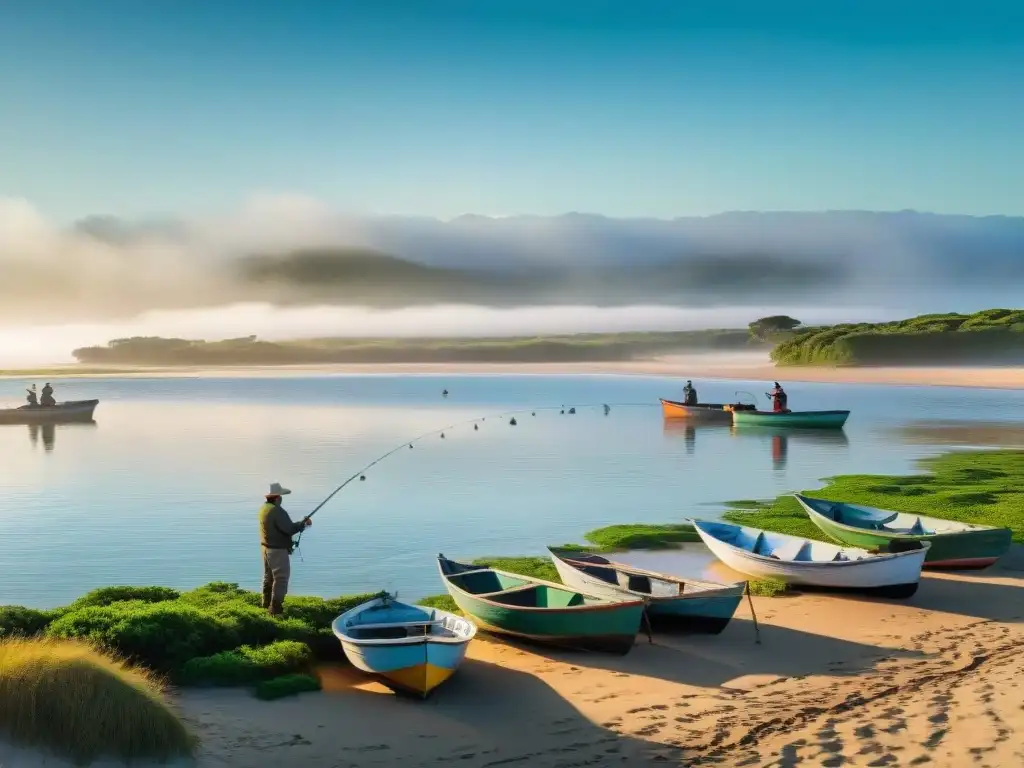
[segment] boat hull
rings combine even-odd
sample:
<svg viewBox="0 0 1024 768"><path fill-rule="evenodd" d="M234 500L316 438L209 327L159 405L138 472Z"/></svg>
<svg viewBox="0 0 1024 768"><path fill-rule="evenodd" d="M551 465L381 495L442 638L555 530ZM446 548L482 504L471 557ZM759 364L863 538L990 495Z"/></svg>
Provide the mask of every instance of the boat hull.
<svg viewBox="0 0 1024 768"><path fill-rule="evenodd" d="M790 427L824 429L839 429L844 426L850 414L848 410L834 411L777 412L763 411L735 411L731 413L732 422L737 426L757 426Z"/></svg>
<svg viewBox="0 0 1024 768"><path fill-rule="evenodd" d="M388 687L419 696L426 696L452 676L464 660L470 640L454 643L436 643L424 638L417 638L401 644L382 646L365 645L346 640L340 641L345 654L354 667L381 679Z"/></svg>
<svg viewBox="0 0 1024 768"><path fill-rule="evenodd" d="M617 654L626 654L632 649L644 612L644 603L640 600L609 602L594 595L586 595L601 601L594 604L544 607L524 606L499 603L485 595L479 596L457 586L445 573L442 562L439 558L439 569L447 591L463 613L470 617L483 630L528 641L573 649L599 651ZM541 587L551 587L564 592L566 587L516 575L495 571L500 575ZM471 576L471 572L459 576Z"/></svg>
<svg viewBox="0 0 1024 768"><path fill-rule="evenodd" d="M725 410L725 404L705 404L689 405L676 401L660 399L664 418L674 419L683 418L693 421L709 423L720 423L727 424L731 422L731 413Z"/></svg>
<svg viewBox="0 0 1024 768"><path fill-rule="evenodd" d="M912 540L930 543L923 565L925 569L974 570L986 568L998 561L1012 546L1012 531L1004 528L991 528L919 535L873 530L841 524L817 512L797 494L797 499L811 520L826 535L843 544L870 550L887 548L893 542Z"/></svg>
<svg viewBox="0 0 1024 768"><path fill-rule="evenodd" d="M918 588L924 559L929 548L927 544L916 550L840 562L802 561L783 560L753 553L721 540L703 529L709 524L695 521L696 530L708 548L722 563L734 570L756 578L775 579L790 584L832 591L848 592L888 598L906 598L915 594Z"/></svg>
<svg viewBox="0 0 1024 768"><path fill-rule="evenodd" d="M585 573L565 562L552 551L551 558L563 582L570 587L612 600L645 599L647 616L653 626L666 629L713 634L722 632L732 619L744 593L743 585L724 585L718 590L708 590L709 594L702 594L670 596L654 596L616 586ZM609 563L609 567L616 567L615 563Z"/></svg>
<svg viewBox="0 0 1024 768"><path fill-rule="evenodd" d="M0 410L0 424L55 424L89 422L93 421L94 412L99 400L87 400L85 401L71 401L51 406L25 406L20 408Z"/></svg>

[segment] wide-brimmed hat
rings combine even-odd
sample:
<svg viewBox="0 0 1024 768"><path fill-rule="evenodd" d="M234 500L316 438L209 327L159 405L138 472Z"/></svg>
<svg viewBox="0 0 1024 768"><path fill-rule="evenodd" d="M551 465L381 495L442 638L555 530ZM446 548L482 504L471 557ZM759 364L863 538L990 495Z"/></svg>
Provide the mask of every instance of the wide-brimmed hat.
<svg viewBox="0 0 1024 768"><path fill-rule="evenodd" d="M270 484L270 490L267 496L282 495L286 495L291 493L291 490L282 486L279 482L275 482Z"/></svg>

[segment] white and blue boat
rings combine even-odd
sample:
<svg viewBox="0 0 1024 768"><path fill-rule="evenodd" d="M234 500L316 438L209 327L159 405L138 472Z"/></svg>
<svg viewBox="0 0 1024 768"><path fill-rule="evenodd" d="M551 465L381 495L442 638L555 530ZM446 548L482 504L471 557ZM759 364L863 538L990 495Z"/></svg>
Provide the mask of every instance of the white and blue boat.
<svg viewBox="0 0 1024 768"><path fill-rule="evenodd" d="M660 573L616 562L595 554L549 547L549 553L562 581L570 587L613 600L627 600L644 599L646 614L654 626L696 632L719 633L728 625L744 595L745 583L721 584Z"/></svg>
<svg viewBox="0 0 1024 768"><path fill-rule="evenodd" d="M333 631L340 641L345 655L356 668L378 677L391 688L424 697L450 677L462 663L469 643L477 634L477 627L470 621L447 611L402 603L387 594L383 594L338 616L332 624Z"/></svg>

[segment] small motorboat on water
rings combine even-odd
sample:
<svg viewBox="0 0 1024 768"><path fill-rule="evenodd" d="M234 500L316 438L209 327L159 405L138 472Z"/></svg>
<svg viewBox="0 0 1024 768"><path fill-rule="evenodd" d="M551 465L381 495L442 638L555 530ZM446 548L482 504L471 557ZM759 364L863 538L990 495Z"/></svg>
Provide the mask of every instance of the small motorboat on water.
<svg viewBox="0 0 1024 768"><path fill-rule="evenodd" d="M742 410L756 410L756 406L744 404L701 403L688 405L682 402L659 398L662 408L664 418L685 418L695 421L722 423L730 423L732 419L731 409Z"/></svg>
<svg viewBox="0 0 1024 768"><path fill-rule="evenodd" d="M477 628L471 621L440 609L404 604L385 593L353 608L335 619L331 626L350 662L359 669L382 679L389 687L424 697L454 674L464 659L468 645L476 635Z"/></svg>
<svg viewBox="0 0 1024 768"><path fill-rule="evenodd" d="M828 537L846 545L869 548L885 548L895 541L917 540L931 543L923 567L941 569L981 569L993 564L1011 548L1013 532L1008 528L952 521L920 515L833 501L793 494L810 518Z"/></svg>
<svg viewBox="0 0 1024 768"><path fill-rule="evenodd" d="M67 401L51 405L26 405L16 408L0 409L0 424L51 424L89 422L93 421L94 412L99 403L98 399L91 400Z"/></svg>
<svg viewBox="0 0 1024 768"><path fill-rule="evenodd" d="M727 523L692 520L695 529L711 552L724 564L734 570L758 578L772 578L793 584L893 598L908 598L917 591L925 558L930 547L929 542L917 541L892 546L890 551L872 552L865 549L842 547L829 543Z"/></svg>
<svg viewBox="0 0 1024 768"><path fill-rule="evenodd" d="M748 407L738 408L731 406L727 406L734 425L738 427L743 426L763 426L830 429L839 429L844 426L850 414L850 410L808 411L759 411Z"/></svg>

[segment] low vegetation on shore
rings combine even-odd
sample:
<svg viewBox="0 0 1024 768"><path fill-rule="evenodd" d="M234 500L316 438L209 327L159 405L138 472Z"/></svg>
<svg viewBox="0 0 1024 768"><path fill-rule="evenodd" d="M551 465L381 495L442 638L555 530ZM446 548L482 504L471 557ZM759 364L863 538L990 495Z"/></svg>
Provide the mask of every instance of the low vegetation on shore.
<svg viewBox="0 0 1024 768"><path fill-rule="evenodd" d="M192 754L197 740L165 699L160 681L149 672L126 664L81 642L39 638L6 637L0 643L0 732L7 741L18 746L44 749L83 764L106 755L126 761L141 759L165 760Z"/></svg>
<svg viewBox="0 0 1024 768"><path fill-rule="evenodd" d="M84 347L72 351L78 363L90 365L185 366L245 365L258 366L280 365L428 363L528 363L611 362L682 351L731 351L761 348L768 349L767 343L754 338L748 329L714 329L697 331L588 334L495 338L331 338L273 342L260 340L253 336L216 341L152 337L137 337L113 340L105 346Z"/></svg>
<svg viewBox="0 0 1024 768"><path fill-rule="evenodd" d="M914 318L886 323L861 323L805 328L777 344L771 352L771 359L779 366L806 365L921 365L1018 364L1024 362L1024 310L991 309L967 315L956 313L922 315Z"/></svg>
<svg viewBox="0 0 1024 768"><path fill-rule="evenodd" d="M1015 542L1024 544L1024 450L956 451L919 460L924 473L898 476L848 475L829 478L823 488L806 492L817 497L965 522L1010 528ZM769 502L747 501L731 502L732 509L723 518L735 523L820 540L829 540L810 520L792 496L786 495Z"/></svg>

